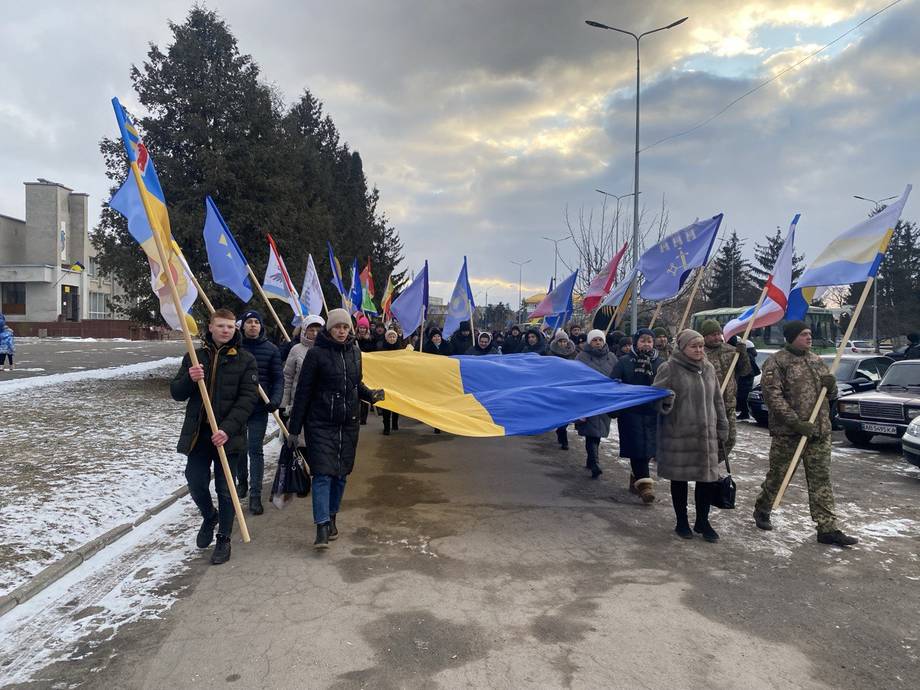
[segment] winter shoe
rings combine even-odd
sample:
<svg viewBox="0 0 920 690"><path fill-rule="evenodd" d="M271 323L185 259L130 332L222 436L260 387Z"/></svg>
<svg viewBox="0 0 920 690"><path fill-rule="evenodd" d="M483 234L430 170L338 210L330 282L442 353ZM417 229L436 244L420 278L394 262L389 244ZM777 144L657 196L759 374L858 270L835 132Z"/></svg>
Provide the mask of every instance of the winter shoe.
<svg viewBox="0 0 920 690"><path fill-rule="evenodd" d="M394 431L398 431L399 429L399 423L398 419L393 419L392 426L392 430Z"/></svg>
<svg viewBox="0 0 920 690"><path fill-rule="evenodd" d="M635 481L630 488L633 493L637 493L644 503L649 504L655 501L655 496L653 491L654 481L650 478L643 478Z"/></svg>
<svg viewBox="0 0 920 690"><path fill-rule="evenodd" d="M211 557L211 564L216 565L223 564L229 560L231 555L231 537L218 534L217 537L217 542Z"/></svg>
<svg viewBox="0 0 920 690"><path fill-rule="evenodd" d="M677 515L677 522L675 527L675 531L678 536L683 539L693 539L693 533L689 525L688 519L686 515Z"/></svg>
<svg viewBox="0 0 920 690"><path fill-rule="evenodd" d="M391 434L390 428L384 427L383 431L383 435L388 436Z"/></svg>
<svg viewBox="0 0 920 690"><path fill-rule="evenodd" d="M693 531L702 535L705 541L712 543L717 543L720 539L718 534L707 520L707 521L703 523L697 522L694 526Z"/></svg>
<svg viewBox="0 0 920 690"><path fill-rule="evenodd" d="M332 514L334 515L330 515L329 531L328 536L328 541L333 541L337 539L339 535L336 525L336 515Z"/></svg>
<svg viewBox="0 0 920 690"><path fill-rule="evenodd" d="M858 539L855 537L849 536L838 530L834 530L830 532L818 533L817 540L819 543L845 547L854 545L858 543Z"/></svg>
<svg viewBox="0 0 920 690"><path fill-rule="evenodd" d="M264 509L260 497L256 496L251 496L249 504L249 510L251 514L256 515L260 515L264 513Z"/></svg>
<svg viewBox="0 0 920 690"><path fill-rule="evenodd" d="M596 479L603 473L599 466L595 465L591 467L591 473L592 479Z"/></svg>
<svg viewBox="0 0 920 690"><path fill-rule="evenodd" d="M567 441L560 444L560 449L563 450L568 450L569 448Z"/></svg>
<svg viewBox="0 0 920 690"><path fill-rule="evenodd" d="M249 489L248 484L248 480L241 480L237 486L237 495L240 500L247 497Z"/></svg>
<svg viewBox="0 0 920 690"><path fill-rule="evenodd" d="M329 546L330 522L316 525L316 538L314 544L314 549L327 549Z"/></svg>
<svg viewBox="0 0 920 690"><path fill-rule="evenodd" d="M773 529L770 513L768 512L763 512L755 509L753 516L756 526L760 529L769 531Z"/></svg>
<svg viewBox="0 0 920 690"><path fill-rule="evenodd" d="M218 514L215 510L211 517L204 519L197 535L196 542L197 547L202 549L206 548L212 543L214 536L214 532L218 522Z"/></svg>

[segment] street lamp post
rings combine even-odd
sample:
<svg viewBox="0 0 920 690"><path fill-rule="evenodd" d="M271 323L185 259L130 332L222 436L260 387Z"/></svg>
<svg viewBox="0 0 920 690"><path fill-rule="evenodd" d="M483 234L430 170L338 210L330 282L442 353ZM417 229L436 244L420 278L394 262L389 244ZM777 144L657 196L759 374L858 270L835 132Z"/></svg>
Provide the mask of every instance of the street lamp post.
<svg viewBox="0 0 920 690"><path fill-rule="evenodd" d="M639 231L638 227L639 219L638 198L639 192L639 156L640 110L640 39L651 34L676 27L686 21L689 17L684 17L668 25L638 34L594 21L586 20L587 25L597 28L614 31L634 37L636 44L636 96L635 139L634 172L634 184L633 251L633 265L637 266L638 262ZM638 296L636 288L638 277L633 278L631 304L631 320L633 333L638 328Z"/></svg>
<svg viewBox="0 0 920 690"><path fill-rule="evenodd" d="M554 272L553 281L555 286L557 279L557 267L559 254L558 251L558 244L563 241L570 239L570 236L566 236L555 239L545 236L542 238L554 244Z"/></svg>
<svg viewBox="0 0 920 690"><path fill-rule="evenodd" d="M519 261L511 260L509 261L519 267L519 304L518 313L520 319L521 310L523 309L522 290L522 271L523 265L530 263L533 259L528 259L524 261Z"/></svg>
<svg viewBox="0 0 920 690"><path fill-rule="evenodd" d="M613 248L614 253L617 252L620 245L619 225L620 205L620 200L634 195L635 192L619 195L613 194L600 189L595 189L595 191L607 197L612 197L616 199L616 209L614 225L615 225L615 242Z"/></svg>
<svg viewBox="0 0 920 690"><path fill-rule="evenodd" d="M873 282L872 290L873 294L873 313L872 336L875 347L875 353L880 354L880 345L878 339L877 312L877 286L878 280ZM877 200L858 195L852 195L857 199L873 203L876 211L881 210L884 202L897 198L897 196L892 196L882 199Z"/></svg>

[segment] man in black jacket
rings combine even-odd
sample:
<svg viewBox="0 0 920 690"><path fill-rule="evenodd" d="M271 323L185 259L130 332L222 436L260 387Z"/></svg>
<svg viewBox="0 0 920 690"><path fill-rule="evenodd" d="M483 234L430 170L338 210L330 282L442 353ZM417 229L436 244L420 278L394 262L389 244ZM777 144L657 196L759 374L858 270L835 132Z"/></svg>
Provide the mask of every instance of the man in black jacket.
<svg viewBox="0 0 920 690"><path fill-rule="evenodd" d="M212 564L221 564L230 559L230 541L234 517L234 510L228 482L220 463L217 448L224 447L232 475L235 462L241 454L245 457L247 421L258 399L258 369L254 357L240 347L241 337L235 328L235 315L227 309L218 309L212 315L203 344L196 352L200 363L193 367L187 353L170 387L173 400L187 401L184 421L177 447L178 452L187 455L185 474L191 496L204 518L196 540L198 548L206 548L213 541L215 525L218 530L217 543L211 558ZM203 379L206 383L219 430L212 434L197 382ZM213 463L218 506L215 512L209 487Z"/></svg>
<svg viewBox="0 0 920 690"><path fill-rule="evenodd" d="M252 514L260 516L264 511L261 501L261 494L264 471L263 443L268 421L268 415L279 408L284 390L283 363L278 347L268 340L260 313L253 309L242 314L242 348L254 355L259 371L259 383L269 399L269 403L264 403L260 397L248 421L248 453L241 456L237 473L239 498L245 498L248 492L250 496L249 509Z"/></svg>

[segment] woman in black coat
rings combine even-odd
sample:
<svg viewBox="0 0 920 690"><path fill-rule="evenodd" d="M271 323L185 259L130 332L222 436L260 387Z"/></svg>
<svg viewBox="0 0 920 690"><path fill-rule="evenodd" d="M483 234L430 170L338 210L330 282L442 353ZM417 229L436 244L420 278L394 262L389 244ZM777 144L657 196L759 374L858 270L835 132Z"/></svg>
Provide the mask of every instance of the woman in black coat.
<svg viewBox="0 0 920 690"><path fill-rule="evenodd" d="M472 347L468 348L464 354L474 356L493 355L501 353L492 345L492 337L490 333L484 331L479 334L475 344Z"/></svg>
<svg viewBox="0 0 920 690"><path fill-rule="evenodd" d="M389 329L385 331L384 339L379 344L378 351L393 351L405 349L405 344L401 342L397 331L393 329ZM383 421L383 435L390 435L391 431L399 431L399 414L386 410L382 410L381 414Z"/></svg>
<svg viewBox="0 0 920 690"><path fill-rule="evenodd" d="M630 492L639 495L643 502L650 503L655 500L653 489L654 483L650 477L649 460L656 456L657 407L654 402L620 411L617 417L619 440L619 456L629 458L631 466L629 485ZM633 345L630 351L619 359L610 376L627 384L651 386L661 361L654 347L654 333L646 328L640 328L633 337Z"/></svg>
<svg viewBox="0 0 920 690"><path fill-rule="evenodd" d="M361 354L352 331L351 318L344 309L333 309L328 315L325 329L318 334L314 347L309 350L303 362L291 413L288 444L296 444L297 435L304 429L307 447L307 460L313 477L312 492L314 521L317 526L315 548L328 548L328 542L337 538L336 517L344 491L347 477L353 470L359 431L359 407L361 399L370 404L383 400L384 392L380 390L372 391L363 384Z"/></svg>
<svg viewBox="0 0 920 690"><path fill-rule="evenodd" d="M443 339L442 332L439 328L432 328L429 333L429 336L424 345L423 352L429 354L447 356L453 354L451 345L449 341Z"/></svg>
<svg viewBox="0 0 920 690"><path fill-rule="evenodd" d="M523 344L520 353L533 353L543 355L546 348L545 338L538 328L534 327L528 329L525 334Z"/></svg>

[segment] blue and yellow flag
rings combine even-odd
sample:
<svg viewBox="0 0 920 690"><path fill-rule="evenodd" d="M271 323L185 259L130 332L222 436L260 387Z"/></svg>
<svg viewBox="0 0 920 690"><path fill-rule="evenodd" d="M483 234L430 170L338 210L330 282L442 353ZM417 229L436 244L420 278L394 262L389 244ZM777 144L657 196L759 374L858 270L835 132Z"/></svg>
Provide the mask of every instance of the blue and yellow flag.
<svg viewBox="0 0 920 690"><path fill-rule="evenodd" d="M628 385L611 380L581 362L531 354L446 357L402 350L362 354L364 381L369 387L385 389L385 400L377 406L416 419L437 428L458 435L480 437L540 434L579 419L644 404L668 396L668 390L653 387Z"/></svg>
<svg viewBox="0 0 920 690"><path fill-rule="evenodd" d="M252 297L253 291L249 274L248 263L211 197L206 195L206 216L203 232L208 259L214 281L218 284L228 288L243 302L248 302Z"/></svg>

